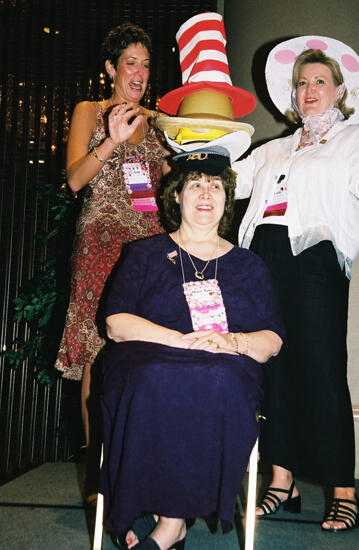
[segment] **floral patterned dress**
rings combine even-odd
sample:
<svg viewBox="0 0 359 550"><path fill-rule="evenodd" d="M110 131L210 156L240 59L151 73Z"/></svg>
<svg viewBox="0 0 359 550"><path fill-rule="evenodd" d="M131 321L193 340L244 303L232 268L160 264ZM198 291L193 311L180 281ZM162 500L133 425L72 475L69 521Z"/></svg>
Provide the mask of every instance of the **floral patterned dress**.
<svg viewBox="0 0 359 550"><path fill-rule="evenodd" d="M70 298L63 335L55 366L68 379L81 380L84 365L93 363L98 353L104 344L104 340L99 334L96 322L97 311L106 280L119 257L124 243L132 241L163 232L157 211L135 211L125 184L122 166L127 159L135 157L148 162L153 191L156 193L161 176L165 153L157 139L154 130L150 128L142 141L136 145L126 142L117 147L110 158L94 178L88 184L81 212L77 221L75 242L71 263L72 272ZM100 104L96 102L96 125L89 144L89 152L106 138L104 118L104 112Z"/></svg>

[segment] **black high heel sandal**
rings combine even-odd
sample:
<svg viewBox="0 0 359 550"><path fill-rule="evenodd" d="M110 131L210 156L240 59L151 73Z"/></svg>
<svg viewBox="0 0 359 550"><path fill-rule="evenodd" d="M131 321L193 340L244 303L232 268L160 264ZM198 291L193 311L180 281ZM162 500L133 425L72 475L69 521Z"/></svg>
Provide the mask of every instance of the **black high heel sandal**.
<svg viewBox="0 0 359 550"><path fill-rule="evenodd" d="M158 523L152 514L147 514L135 519L130 529L134 534L137 538L139 542L145 539L154 529Z"/></svg>
<svg viewBox="0 0 359 550"><path fill-rule="evenodd" d="M155 528L159 520L154 518L153 514L147 514L135 519L129 531L133 531L139 542L137 543L136 548L138 548L138 544L142 541L149 537L149 536ZM113 534L111 538L114 545L121 550L128 550L128 546L126 542L127 533L122 535ZM178 541L170 550L183 550L185 538L181 541ZM185 520L186 524L186 530L190 529L195 523L195 519L191 518Z"/></svg>
<svg viewBox="0 0 359 550"><path fill-rule="evenodd" d="M154 518L153 514L147 514L135 519L129 531L132 531L138 540L138 544L147 537L153 531L156 526L158 521ZM126 541L127 533L122 535L116 535L112 538L112 542L116 545L115 546L121 550L129 550Z"/></svg>
<svg viewBox="0 0 359 550"><path fill-rule="evenodd" d="M344 523L345 527L337 528L329 527L331 528L324 528L322 524L322 530L328 532L334 532L347 531L359 526L359 500L357 495L355 495L355 500L336 498L332 499L331 507L329 511L325 516L322 523L329 521L341 522ZM345 504L354 504L358 507L356 511Z"/></svg>
<svg viewBox="0 0 359 550"><path fill-rule="evenodd" d="M294 479L288 491L280 488L271 487L266 490L263 495L257 507L262 510L263 514L258 514L256 518L261 518L270 515L275 514L279 509L282 505L283 510L293 513L301 513L301 496L292 497L295 486ZM283 493L288 495L287 499L282 501L273 491Z"/></svg>

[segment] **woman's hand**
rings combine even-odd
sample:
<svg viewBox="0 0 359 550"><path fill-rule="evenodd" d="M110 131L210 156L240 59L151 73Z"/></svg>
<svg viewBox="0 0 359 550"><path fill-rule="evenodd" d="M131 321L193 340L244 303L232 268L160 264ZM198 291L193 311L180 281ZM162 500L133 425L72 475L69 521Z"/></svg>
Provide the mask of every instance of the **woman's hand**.
<svg viewBox="0 0 359 550"><path fill-rule="evenodd" d="M221 353L236 354L236 344L232 336L228 333L220 333L213 330L199 331L183 334L179 331L167 328L141 317L132 314L121 313L111 315L106 318L107 331L108 337L116 342L135 340L147 341L184 349L195 349L204 350L213 353ZM239 351L261 363L267 362L270 357L278 354L282 344L282 340L275 332L268 330L246 333L235 333L239 343Z"/></svg>
<svg viewBox="0 0 359 550"><path fill-rule="evenodd" d="M181 337L183 341L188 343L188 349L199 349L215 353L223 353L236 354L236 344L235 340L237 338L239 355L247 355L260 363L265 363L273 356L278 354L282 345L282 340L276 333L270 330L264 330L246 333L235 333L235 339L228 333L220 333L213 330L199 331L186 334Z"/></svg>
<svg viewBox="0 0 359 550"><path fill-rule="evenodd" d="M81 102L76 107L72 118L67 147L67 176L69 185L74 193L76 193L91 181L103 167L105 163L111 156L116 147L132 136L140 124L143 123L144 117L141 113L140 108L135 108L133 103L123 104L114 106L108 118L109 130L109 135L101 144L96 147L96 155L88 152L88 148L92 133L96 125L96 107L94 102Z"/></svg>
<svg viewBox="0 0 359 550"><path fill-rule="evenodd" d="M208 351L214 353L224 353L235 354L235 349L232 337L227 333L222 333L211 330L204 331L197 331L183 335L181 338L183 341L188 343L188 349L198 349Z"/></svg>
<svg viewBox="0 0 359 550"><path fill-rule="evenodd" d="M122 103L113 107L108 118L109 136L115 147L127 140L132 136L140 124L144 122L144 116L141 112L140 107L135 107L133 103Z"/></svg>

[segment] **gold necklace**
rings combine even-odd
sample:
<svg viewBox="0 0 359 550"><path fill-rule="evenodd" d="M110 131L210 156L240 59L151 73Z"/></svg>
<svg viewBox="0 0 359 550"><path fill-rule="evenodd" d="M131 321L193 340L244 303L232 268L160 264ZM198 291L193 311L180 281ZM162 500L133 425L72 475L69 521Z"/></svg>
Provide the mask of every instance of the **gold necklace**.
<svg viewBox="0 0 359 550"><path fill-rule="evenodd" d="M217 243L209 259L206 263L201 271L198 270L189 252L184 248L180 235L179 230L177 232L178 239L180 246L184 249L187 254L192 265L195 271L194 274L197 279L202 280L204 279L204 273L210 262L213 258L214 255L217 250L218 253L219 248L219 235L217 235ZM217 261L218 259L218 254L217 255Z"/></svg>

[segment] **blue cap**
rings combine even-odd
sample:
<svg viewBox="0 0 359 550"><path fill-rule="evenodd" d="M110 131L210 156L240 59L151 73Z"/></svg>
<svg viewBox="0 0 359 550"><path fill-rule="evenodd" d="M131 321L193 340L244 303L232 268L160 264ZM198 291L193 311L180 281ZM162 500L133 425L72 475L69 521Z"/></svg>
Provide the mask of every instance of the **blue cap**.
<svg viewBox="0 0 359 550"><path fill-rule="evenodd" d="M214 176L220 175L225 168L231 166L230 154L225 148L218 146L207 146L209 147L204 147L190 151L181 153L173 157L181 172L185 172L194 171Z"/></svg>

